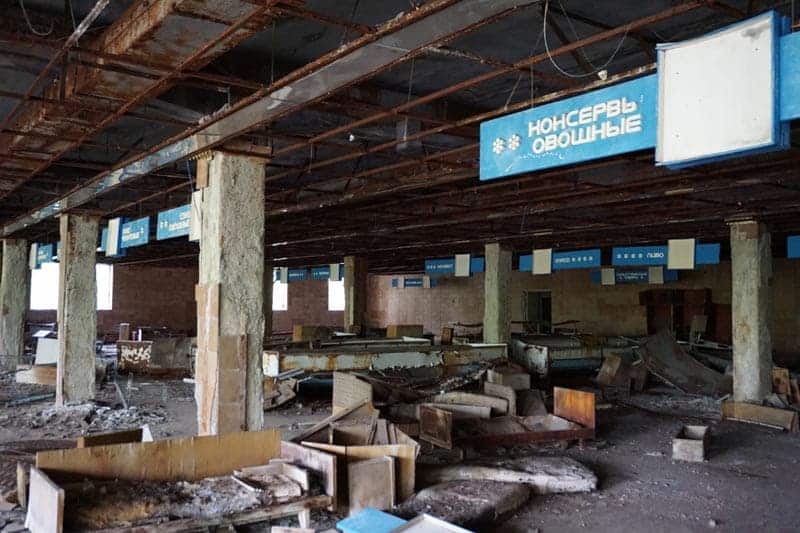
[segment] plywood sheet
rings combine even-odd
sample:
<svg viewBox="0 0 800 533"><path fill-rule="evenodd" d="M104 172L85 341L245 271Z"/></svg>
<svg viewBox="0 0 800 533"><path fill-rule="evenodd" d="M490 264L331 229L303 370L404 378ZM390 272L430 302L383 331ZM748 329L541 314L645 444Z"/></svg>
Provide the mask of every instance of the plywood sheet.
<svg viewBox="0 0 800 533"><path fill-rule="evenodd" d="M366 401L373 402L373 389L371 385L354 375L343 372L334 372L333 379L333 390L332 413L337 414L352 406L364 403Z"/></svg>
<svg viewBox="0 0 800 533"><path fill-rule="evenodd" d="M62 533L63 525L65 494L63 489L57 486L46 474L36 467L31 467L30 474L29 503L25 522L25 526L33 533Z"/></svg>
<svg viewBox="0 0 800 533"><path fill-rule="evenodd" d="M595 403L596 399L594 393L575 390L558 387L554 387L554 415L577 423L588 428L595 428L596 424L595 417L596 413L595 408Z"/></svg>
<svg viewBox="0 0 800 533"><path fill-rule="evenodd" d="M267 464L270 459L281 456L280 432L274 428L262 431L231 433L222 435L194 437L151 442L110 445L85 448L39 452L36 456L36 466L49 474L78 474L105 479L172 481L181 480L196 480L208 477L227 475L240 467Z"/></svg>
<svg viewBox="0 0 800 533"><path fill-rule="evenodd" d="M728 419L735 420L784 429L791 432L798 432L798 413L792 410L787 410L740 402L724 401L721 405L721 413L723 419Z"/></svg>
<svg viewBox="0 0 800 533"><path fill-rule="evenodd" d="M336 505L337 483L337 457L333 454L327 453L297 444L291 442L281 441L281 457L288 460L292 463L308 469L314 473L321 481L326 495L333 497L333 503L332 507L334 510Z"/></svg>
<svg viewBox="0 0 800 533"><path fill-rule="evenodd" d="M453 444L452 439L453 414L445 410L423 405L419 408L420 439L445 449L452 449Z"/></svg>

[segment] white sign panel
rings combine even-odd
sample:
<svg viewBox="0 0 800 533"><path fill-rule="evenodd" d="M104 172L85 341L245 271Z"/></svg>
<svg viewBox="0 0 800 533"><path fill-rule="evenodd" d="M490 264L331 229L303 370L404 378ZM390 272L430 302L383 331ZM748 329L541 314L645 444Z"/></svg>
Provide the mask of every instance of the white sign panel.
<svg viewBox="0 0 800 533"><path fill-rule="evenodd" d="M776 12L769 12L699 38L677 43L658 45L658 123L656 161L659 165L679 166L746 152L784 147L787 139L779 120L778 103L778 39L780 35L780 20Z"/></svg>

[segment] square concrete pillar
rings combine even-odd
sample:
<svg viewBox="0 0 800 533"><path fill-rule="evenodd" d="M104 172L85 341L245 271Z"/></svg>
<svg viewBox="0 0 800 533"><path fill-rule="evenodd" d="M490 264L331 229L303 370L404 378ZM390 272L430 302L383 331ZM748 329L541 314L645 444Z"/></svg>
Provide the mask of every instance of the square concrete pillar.
<svg viewBox="0 0 800 533"><path fill-rule="evenodd" d="M366 320L368 276L368 262L364 257L346 256L344 260L344 288L345 294L344 327L345 331L363 334L366 328Z"/></svg>
<svg viewBox="0 0 800 533"><path fill-rule="evenodd" d="M3 239L2 244L2 267L0 275L0 371L8 371L15 370L24 352L24 330L25 318L29 305L30 273L28 263L28 248L26 240L16 239Z"/></svg>
<svg viewBox="0 0 800 533"><path fill-rule="evenodd" d="M508 343L510 339L510 331L509 288L512 266L512 254L510 250L503 248L498 242L485 245L484 304L483 337L485 343Z"/></svg>
<svg viewBox="0 0 800 533"><path fill-rule="evenodd" d="M769 328L770 290L772 270L771 237L764 224L755 221L731 222L732 313L734 401L759 403L771 393L772 348Z"/></svg>
<svg viewBox="0 0 800 533"><path fill-rule="evenodd" d="M67 214L60 217L59 286L58 313L58 328L59 350L56 389L56 405L62 405L67 402L79 402L94 398L95 378L96 305L96 275L95 270L97 241L99 229L99 218L90 216Z"/></svg>
<svg viewBox="0 0 800 533"><path fill-rule="evenodd" d="M208 186L202 190L202 214L199 265L199 284L196 291L198 310L198 348L196 366L196 396L198 407L198 433L204 435L249 430L261 430L263 423L263 391L262 364L265 321L265 210L264 191L265 169L263 160L217 152L210 161Z"/></svg>

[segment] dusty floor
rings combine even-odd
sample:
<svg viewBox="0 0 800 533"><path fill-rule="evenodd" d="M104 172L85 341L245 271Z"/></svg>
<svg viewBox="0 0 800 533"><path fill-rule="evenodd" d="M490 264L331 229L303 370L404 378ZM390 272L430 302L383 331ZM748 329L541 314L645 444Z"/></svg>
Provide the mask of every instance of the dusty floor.
<svg viewBox="0 0 800 533"><path fill-rule="evenodd" d="M601 481L596 493L536 497L502 523L486 530L507 533L538 530L543 532L587 530L596 531L800 531L800 508L797 504L796 492L800 475L800 436L749 425L705 419L712 426L711 458L703 464L675 462L671 458L671 439L683 423L699 423L695 418L658 414L628 406L609 406L598 411L598 438L581 449L573 445L565 451L552 446L496 448L479 452L486 455L567 454L595 470ZM130 383L125 378L119 381L130 410L108 417L122 407L115 389L108 385L97 395L101 403L114 409L95 412L88 420L30 426L49 405L49 401L14 407L0 407L0 491L12 489L15 458L3 455L2 449L12 447L14 442L47 439L60 446L70 445L68 440L110 423L135 423L140 419L148 419L155 438L190 435L196 431L193 386L176 380L166 381L139 378ZM295 402L275 412L266 412L266 425L280 428L287 436L329 415L330 405L324 401ZM0 401L27 393L42 393L41 388L29 389L5 382L0 382ZM315 512L316 527L332 527L337 517ZM645 406L664 405L678 412L675 403L659 401L659 397L645 397ZM0 512L0 531L15 514ZM713 417L715 412L705 409L704 416ZM34 448L41 443L32 442L27 447Z"/></svg>

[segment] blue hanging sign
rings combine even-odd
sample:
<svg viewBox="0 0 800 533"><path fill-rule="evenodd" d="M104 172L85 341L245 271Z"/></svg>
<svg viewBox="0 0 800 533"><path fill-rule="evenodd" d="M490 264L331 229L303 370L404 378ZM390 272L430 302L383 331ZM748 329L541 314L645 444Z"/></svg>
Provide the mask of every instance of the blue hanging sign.
<svg viewBox="0 0 800 533"><path fill-rule="evenodd" d="M416 277L414 278L404 278L403 284L404 288L419 288L423 287L423 277Z"/></svg>
<svg viewBox="0 0 800 533"><path fill-rule="evenodd" d="M41 264L46 263L53 262L53 244L37 244L36 255L36 269L40 268Z"/></svg>
<svg viewBox="0 0 800 533"><path fill-rule="evenodd" d="M668 250L668 246L635 246L633 247L616 247L612 248L612 266L655 266L667 264Z"/></svg>
<svg viewBox="0 0 800 533"><path fill-rule="evenodd" d="M191 205L188 204L164 211L159 212L157 218L157 226L156 239L160 240L189 235L190 231L191 209Z"/></svg>
<svg viewBox="0 0 800 533"><path fill-rule="evenodd" d="M473 274L477 273L481 273L485 271L485 261L484 257L470 257L470 273Z"/></svg>
<svg viewBox="0 0 800 533"><path fill-rule="evenodd" d="M307 276L308 270L304 268L289 268L287 274L287 282L292 283L290 282L302 281L306 280Z"/></svg>
<svg viewBox="0 0 800 533"><path fill-rule="evenodd" d="M533 258L532 254L527 254L523 255L520 255L519 259L518 270L525 272L532 272Z"/></svg>
<svg viewBox="0 0 800 533"><path fill-rule="evenodd" d="M657 127L657 98L658 80L655 74L484 122L480 128L480 181L490 180L527 172L572 164L655 147Z"/></svg>
<svg viewBox="0 0 800 533"><path fill-rule="evenodd" d="M592 268L601 266L601 249L591 249L587 250L583 250L563 252L552 252L552 270L576 269L583 268Z"/></svg>
<svg viewBox="0 0 800 533"><path fill-rule="evenodd" d="M791 236L787 237L787 257L795 259L800 257L800 235L796 236Z"/></svg>
<svg viewBox="0 0 800 533"><path fill-rule="evenodd" d="M721 247L719 243L714 243L710 244L695 244L695 265L710 264L720 264L720 251Z"/></svg>
<svg viewBox="0 0 800 533"><path fill-rule="evenodd" d="M311 272L311 276L313 280L330 280L330 266L320 266L318 267L312 267Z"/></svg>
<svg viewBox="0 0 800 533"><path fill-rule="evenodd" d="M100 244L98 247L98 251L104 253L106 250L106 244L108 232L107 226L106 228L102 228L100 238Z"/></svg>
<svg viewBox="0 0 800 533"><path fill-rule="evenodd" d="M433 276L451 275L455 273L455 257L450 258L436 259L427 259L425 262L425 274Z"/></svg>
<svg viewBox="0 0 800 533"><path fill-rule="evenodd" d="M126 222L121 227L121 248L128 248L143 245L149 242L150 221L149 217L144 217L138 219Z"/></svg>
<svg viewBox="0 0 800 533"><path fill-rule="evenodd" d="M400 286L400 279L396 278L392 278L391 281L391 287L394 288L399 288Z"/></svg>

